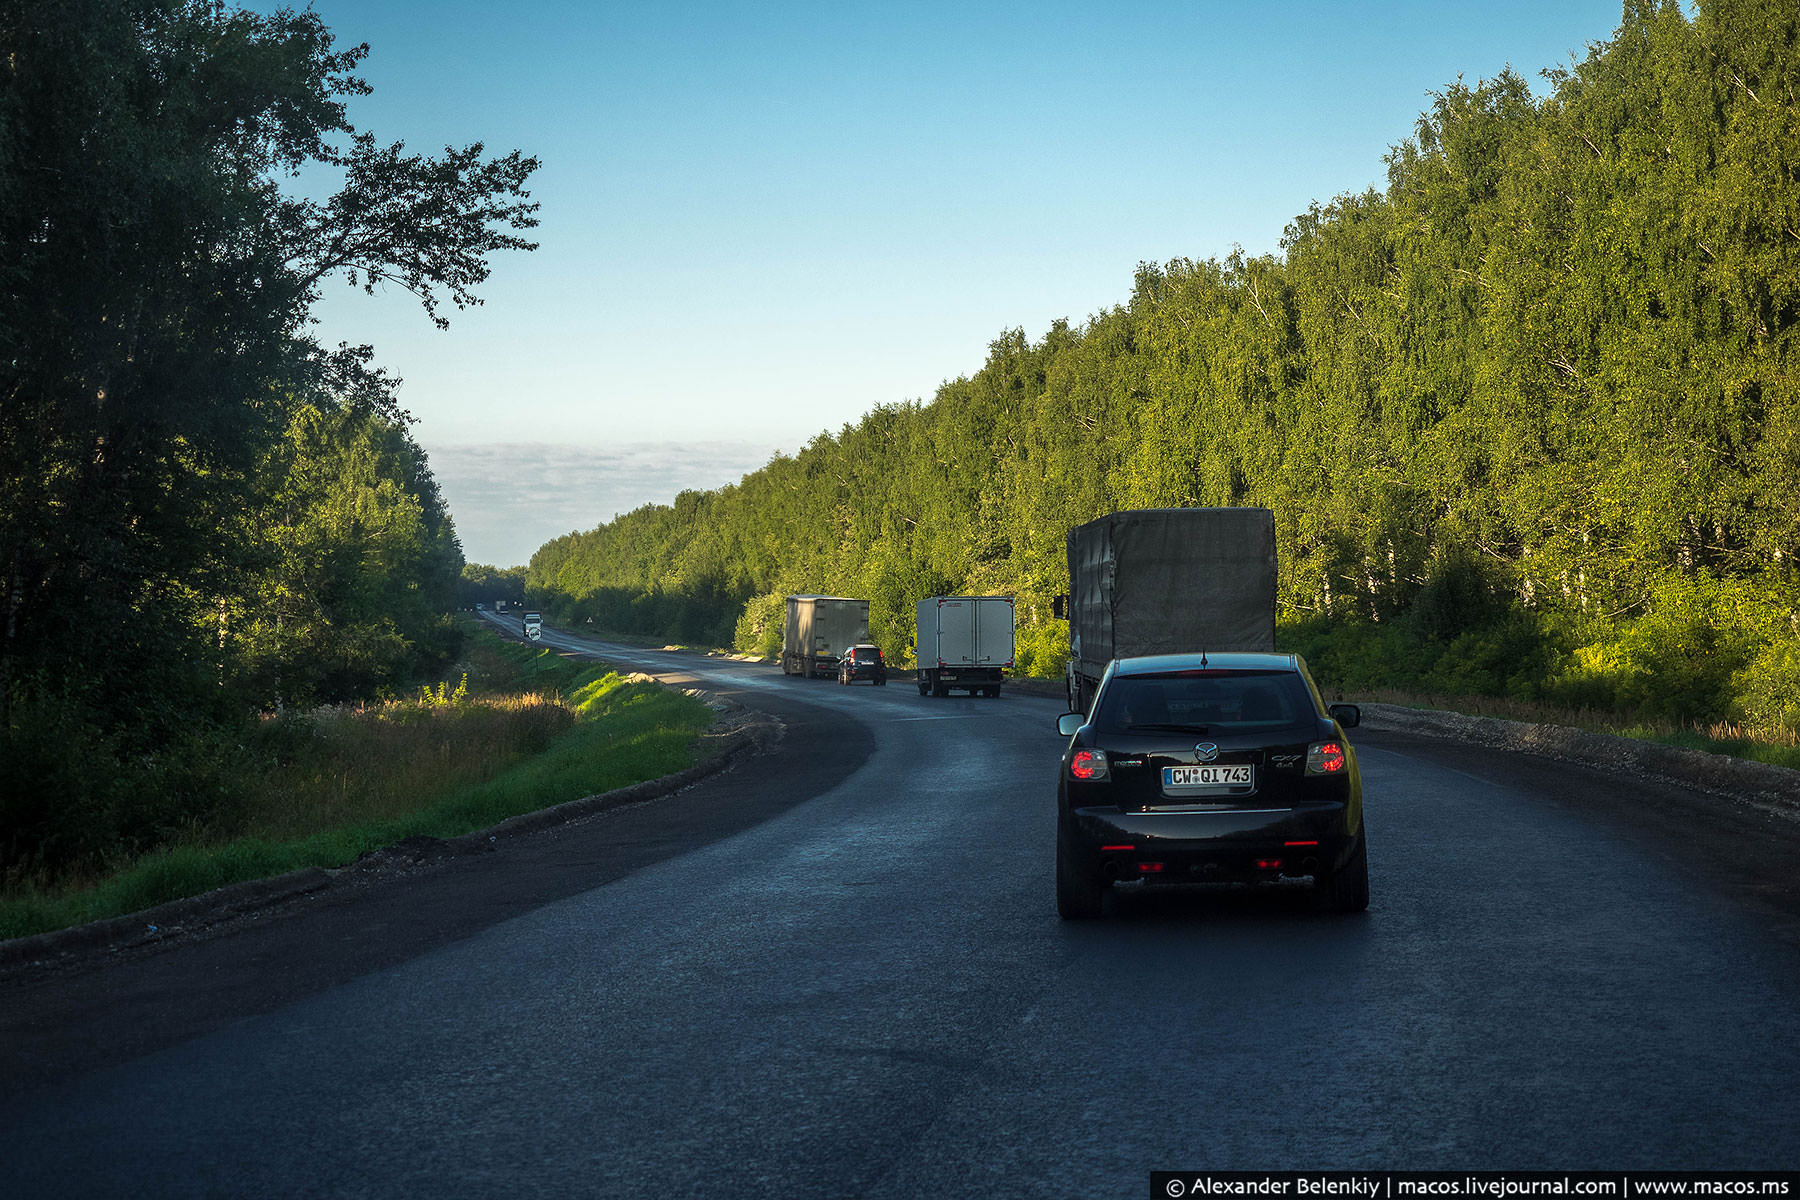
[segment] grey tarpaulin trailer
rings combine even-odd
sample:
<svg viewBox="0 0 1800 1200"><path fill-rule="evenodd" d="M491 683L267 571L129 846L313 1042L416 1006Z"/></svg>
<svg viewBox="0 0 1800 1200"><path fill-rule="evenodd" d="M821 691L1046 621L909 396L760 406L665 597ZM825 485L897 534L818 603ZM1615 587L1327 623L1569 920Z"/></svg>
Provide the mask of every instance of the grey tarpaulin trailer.
<svg viewBox="0 0 1800 1200"><path fill-rule="evenodd" d="M1274 650L1277 564L1273 513L1266 508L1151 508L1116 512L1072 529L1066 539L1071 591L1059 606L1070 621L1070 654L1067 677L1070 707L1085 713L1109 662L1116 658L1170 653Z"/></svg>
<svg viewBox="0 0 1800 1200"><path fill-rule="evenodd" d="M868 641L869 600L816 595L788 595L786 599L786 610L782 664L784 674L798 674L809 677L836 674L838 661L851 646Z"/></svg>

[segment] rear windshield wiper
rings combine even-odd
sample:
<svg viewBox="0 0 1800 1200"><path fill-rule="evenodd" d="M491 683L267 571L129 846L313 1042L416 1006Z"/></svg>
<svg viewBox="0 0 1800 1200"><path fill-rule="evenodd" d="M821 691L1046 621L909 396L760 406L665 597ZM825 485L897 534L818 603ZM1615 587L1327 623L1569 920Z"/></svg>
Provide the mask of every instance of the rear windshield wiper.
<svg viewBox="0 0 1800 1200"><path fill-rule="evenodd" d="M1182 732L1189 732L1199 734L1205 734L1209 732L1210 727L1206 725L1167 723L1148 723L1138 724L1134 723L1127 726L1127 730L1136 730Z"/></svg>

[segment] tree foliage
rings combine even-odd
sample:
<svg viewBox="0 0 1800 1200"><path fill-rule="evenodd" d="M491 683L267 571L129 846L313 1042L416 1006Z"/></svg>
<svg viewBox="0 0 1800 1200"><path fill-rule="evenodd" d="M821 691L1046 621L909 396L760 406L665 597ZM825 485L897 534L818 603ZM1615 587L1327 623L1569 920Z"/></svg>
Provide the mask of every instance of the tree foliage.
<svg viewBox="0 0 1800 1200"><path fill-rule="evenodd" d="M451 603L462 554L428 468L367 348L322 349L310 336L310 309L326 279L399 283L442 325L439 303L472 304L494 250L531 248L519 234L536 223L524 184L537 163L516 153L486 159L479 144L421 158L351 127L343 99L369 90L354 74L368 47L340 48L314 11L247 12L206 0L11 0L0 8L0 510L0 826L0 871L65 860L56 828L114 829L120 841L154 840L157 828L202 819L230 789L200 768L229 756L193 750L209 734L235 745L233 727L258 706L370 695L446 653L442 614ZM342 173L342 185L323 203L289 195L287 180L306 166ZM81 818L83 805L112 814L106 820Z"/></svg>
<svg viewBox="0 0 1800 1200"><path fill-rule="evenodd" d="M544 605L629 630L765 642L773 595L815 590L869 597L876 637L899 658L911 650L913 601L934 592L1007 592L1019 595L1021 665L1054 671L1065 635L1048 602L1067 587L1063 537L1071 526L1116 508L1264 504L1277 513L1284 634L1347 684L1419 683L1629 707L1667 715L1795 724L1800 654L1800 488L1796 331L1800 285L1800 10L1769 0L1704 0L1691 20L1677 4L1632 0L1613 38L1549 77L1541 98L1516 74L1446 87L1388 159L1387 188L1313 205L1288 226L1280 255L1139 266L1130 303L1030 340L1015 329L996 339L981 370L942 386L931 403L887 406L718 492L691 493L545 545L533 559L528 583Z"/></svg>
<svg viewBox="0 0 1800 1200"><path fill-rule="evenodd" d="M264 474L277 483L266 505L251 515L252 534L267 566L246 576L250 587L235 602L237 617L226 646L239 657L256 702L265 707L344 702L398 689L449 660L454 644L448 613L455 603L462 553L423 454L401 423L373 409L307 404L296 411Z"/></svg>

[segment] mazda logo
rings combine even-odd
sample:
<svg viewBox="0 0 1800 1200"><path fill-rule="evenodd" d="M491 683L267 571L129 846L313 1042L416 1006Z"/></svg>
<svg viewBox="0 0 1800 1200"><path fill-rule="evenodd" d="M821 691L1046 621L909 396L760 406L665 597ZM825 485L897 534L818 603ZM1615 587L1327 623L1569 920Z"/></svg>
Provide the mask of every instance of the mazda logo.
<svg viewBox="0 0 1800 1200"><path fill-rule="evenodd" d="M1194 748L1198 762L1207 763L1212 762L1217 758L1219 751L1218 745L1211 743L1200 743Z"/></svg>

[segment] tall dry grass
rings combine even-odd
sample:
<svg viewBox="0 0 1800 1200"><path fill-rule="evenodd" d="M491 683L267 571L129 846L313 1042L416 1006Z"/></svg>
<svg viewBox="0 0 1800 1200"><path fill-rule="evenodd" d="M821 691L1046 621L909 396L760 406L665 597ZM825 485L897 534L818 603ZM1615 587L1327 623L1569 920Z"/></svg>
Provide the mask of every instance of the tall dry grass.
<svg viewBox="0 0 1800 1200"><path fill-rule="evenodd" d="M712 716L701 701L640 677L621 677L599 664L573 662L472 631L467 675L452 689L447 680L409 700L266 717L241 755L257 767L242 779L230 815L209 826L184 826L149 851L123 854L80 871L42 877L9 877L0 891L0 937L16 937L134 911L229 884L310 866L339 867L374 849L414 836L453 837L529 811L678 771L695 762L697 738Z"/></svg>
<svg viewBox="0 0 1800 1200"><path fill-rule="evenodd" d="M483 696L452 705L410 699L364 708L324 710L266 718L265 739L274 752L272 768L252 784L245 816L235 835L285 840L341 825L392 819L417 809L422 798L438 795L451 786L489 779L512 766L547 750L554 740L572 728L577 715L555 695L535 691L517 695Z"/></svg>

